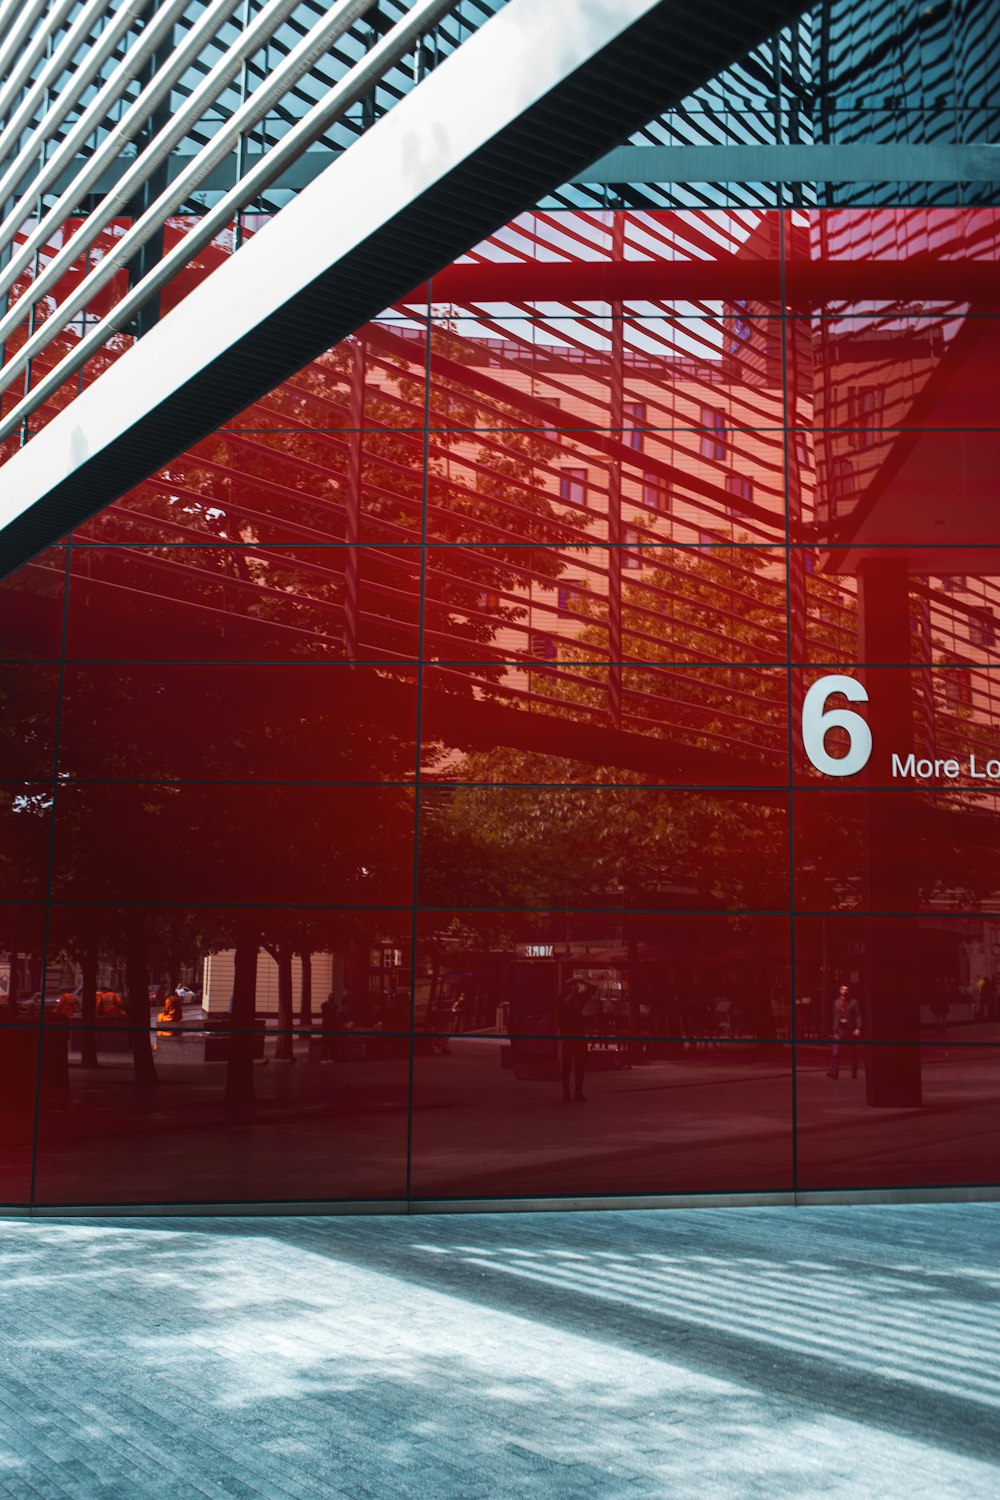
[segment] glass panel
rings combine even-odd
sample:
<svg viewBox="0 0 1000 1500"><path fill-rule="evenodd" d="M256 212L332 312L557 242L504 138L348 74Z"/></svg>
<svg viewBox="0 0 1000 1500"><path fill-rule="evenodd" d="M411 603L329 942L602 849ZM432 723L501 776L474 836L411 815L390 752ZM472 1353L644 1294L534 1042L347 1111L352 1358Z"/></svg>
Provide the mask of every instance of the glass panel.
<svg viewBox="0 0 1000 1500"><path fill-rule="evenodd" d="M597 1044L587 1050L586 1065L557 1038L540 1039L518 1050L502 1038L453 1038L448 1055L417 1055L414 1064L412 1191L416 1198L499 1197L770 1190L791 1188L791 1056L785 1047L719 1043L718 1048L647 1060L641 1067L630 1066L622 1049ZM561 1087L569 1061L569 1102ZM574 1097L582 1083L584 1099L577 1104Z"/></svg>
<svg viewBox="0 0 1000 1500"><path fill-rule="evenodd" d="M50 981L57 976L67 1003L57 1007L51 989L47 1009L84 1028L125 1023L146 1028L163 1019L167 1031L201 1032L238 1025L284 1031L409 1033L411 927L409 911L358 908L170 906L132 904L115 907L81 903L51 907L49 943ZM0 934L25 949L29 944L18 909L8 913ZM26 957L22 952L22 977L26 971Z"/></svg>
<svg viewBox="0 0 1000 1500"><path fill-rule="evenodd" d="M903 429L884 426L864 411L859 397L854 404L855 418L841 427L790 434L793 450L798 447L797 487L794 496L801 516L821 547L946 546L990 546L996 539L993 511L994 484L1000 452L1000 425L994 430L949 430L943 417L939 431L929 425L937 419L930 411L922 424ZM962 421L962 411L952 412L951 423Z"/></svg>
<svg viewBox="0 0 1000 1500"><path fill-rule="evenodd" d="M38 1028L4 1027L0 1031L0 1203L11 1206L26 1204L29 1200L37 1081L40 1069L48 1086L56 1090L62 1086L67 1069L65 1035L46 1037L43 1050Z"/></svg>
<svg viewBox="0 0 1000 1500"><path fill-rule="evenodd" d="M622 535L622 528L635 527L641 541L765 543L784 540L785 513L783 489L784 445L778 417L772 427L753 430L728 424L729 417L699 406L691 421L711 421L713 426L579 430L523 429L493 426L471 431L442 431L431 434L428 491L428 535L441 542L499 542L507 534L521 543L601 543Z"/></svg>
<svg viewBox="0 0 1000 1500"><path fill-rule="evenodd" d="M8 576L0 579L0 660L25 660L54 659L59 655L63 624L63 603L66 553L63 547L53 547Z"/></svg>
<svg viewBox="0 0 1000 1500"><path fill-rule="evenodd" d="M851 907L874 912L1000 911L1000 826L996 793L877 790L867 794L848 789L822 790L817 788L795 794L795 904L802 910L837 910Z"/></svg>
<svg viewBox="0 0 1000 1500"><path fill-rule="evenodd" d="M86 1028L67 1028L68 1064L58 1086L43 1085L35 1200L47 1204L182 1203L329 1200L398 1199L405 1194L408 1066L407 1047L391 1039L344 1040L327 1057L322 1034L269 1035L251 1032L153 1036L121 1026L104 1028L93 1038L97 1052L89 1054ZM150 1108L136 1109L135 1049L147 1057L154 1077L143 1094Z"/></svg>
<svg viewBox="0 0 1000 1500"><path fill-rule="evenodd" d="M335 542L403 542L419 540L423 489L423 433L336 431L299 427L289 430L222 431L207 438L80 528L78 538L91 543L143 545L201 544L270 546Z"/></svg>
<svg viewBox="0 0 1000 1500"><path fill-rule="evenodd" d="M431 669L425 673L422 709L424 779L453 782L540 783L544 782L787 785L787 676L782 669L635 665L598 667L561 659L549 663Z"/></svg>
<svg viewBox="0 0 1000 1500"><path fill-rule="evenodd" d="M495 308L436 321L432 331L431 374L431 426L443 430L500 429L541 430L555 434L589 427L614 429L626 448L641 452L654 429L703 426L702 412L706 402L721 408L728 428L779 427L782 419L780 320L744 312L736 316L708 310L693 318L667 305L652 317L623 312L621 301L595 312L583 307L575 318L565 314L528 318ZM648 263L637 262L628 267L643 285L648 279ZM482 273L492 283L503 279L493 262ZM539 267L541 281L550 277L552 266Z"/></svg>
<svg viewBox="0 0 1000 1500"><path fill-rule="evenodd" d="M931 1039L949 1047L1000 1041L1000 921L987 915L957 915L943 911L922 916L856 916L844 912L796 919L795 995L798 1038L854 1041L856 1030L863 1045L873 1038L888 1042Z"/></svg>
<svg viewBox="0 0 1000 1500"><path fill-rule="evenodd" d="M709 537L701 547L645 545L634 537L629 547L570 548L478 545L427 549L424 656L444 661L539 662L543 671L557 662L568 664L606 660L644 662L766 663L786 660L786 559L777 549L719 545Z"/></svg>
<svg viewBox="0 0 1000 1500"><path fill-rule="evenodd" d="M269 550L244 547L172 547L153 550L76 548L70 594L68 654L72 659L126 660L392 660L415 657L418 643L420 556L418 548L335 547Z"/></svg>
<svg viewBox="0 0 1000 1500"><path fill-rule="evenodd" d="M416 1027L445 1041L451 1036L493 1033L525 1039L561 1031L622 1043L634 1065L646 1057L673 1056L722 1040L786 1038L790 1033L788 918L682 914L442 912L419 914L414 1006Z"/></svg>
<svg viewBox="0 0 1000 1500"><path fill-rule="evenodd" d="M990 1047L862 1047L857 1078L843 1058L837 1078L831 1078L831 1048L799 1047L797 1080L798 1176L800 1189L891 1188L905 1186L943 1186L993 1183L1000 1170L1000 1052Z"/></svg>
<svg viewBox="0 0 1000 1500"><path fill-rule="evenodd" d="M623 313L640 317L660 316L669 308L688 318L701 312L721 316L720 298L731 316L781 306L780 217L775 213L732 209L630 210L614 211L595 208L550 213L543 211L525 213L434 278L432 290L434 314L442 320L449 316L504 317L607 316L618 303Z"/></svg>
<svg viewBox="0 0 1000 1500"><path fill-rule="evenodd" d="M459 903L504 909L566 907L678 909L788 909L787 795L782 793L680 792L632 787L501 788L485 786L425 790L421 798L420 903L451 907Z"/></svg>
<svg viewBox="0 0 1000 1500"><path fill-rule="evenodd" d="M52 777L53 765L58 676L56 666L19 664L0 662L0 780Z"/></svg>
<svg viewBox="0 0 1000 1500"><path fill-rule="evenodd" d="M139 783L71 785L61 789L56 828L53 893L56 899L115 902L257 903L367 906L410 904L412 884L413 792L400 787L355 787Z"/></svg>
<svg viewBox="0 0 1000 1500"><path fill-rule="evenodd" d="M865 721L873 735L872 751L859 771L842 776L844 786L866 781L877 786L983 790L1000 779L1000 676L994 667L942 663L904 670L887 667L859 669L850 664L792 672L793 701L800 707L815 684L824 715L847 709ZM860 728L855 720L851 731L835 723L826 730L821 753L815 744L810 758L803 743L801 706L795 718L795 763L797 779L812 783L824 781L825 757L839 762L851 753L852 737ZM839 688L846 676L868 696L851 702Z"/></svg>
<svg viewBox="0 0 1000 1500"><path fill-rule="evenodd" d="M996 268L1000 255L1000 212L995 208L801 208L788 214L785 224L786 294L792 307L866 316L879 312L945 315L996 303Z"/></svg>
<svg viewBox="0 0 1000 1500"><path fill-rule="evenodd" d="M1000 350L1000 317L975 315L958 305L950 315L923 317L902 313L839 314L790 319L784 331L794 425L803 427L841 430L836 447L828 451L864 466L863 455L878 447L884 430L971 428L995 428L999 423L992 376Z"/></svg>
<svg viewBox="0 0 1000 1500"><path fill-rule="evenodd" d="M288 663L279 665L69 665L65 668L60 743L60 770L63 777L250 780L407 781L414 777L416 761L416 669L335 663Z"/></svg>
<svg viewBox="0 0 1000 1500"><path fill-rule="evenodd" d="M75 988L75 974L67 973L55 964L50 963L48 984L43 985L44 961L45 909L42 905L22 902L0 902L0 1026L23 1026L38 1022L41 1014L43 987L47 1007L54 1011L64 990Z"/></svg>
<svg viewBox="0 0 1000 1500"><path fill-rule="evenodd" d="M0 783L0 902L42 900L47 892L52 801L52 782Z"/></svg>
<svg viewBox="0 0 1000 1500"><path fill-rule="evenodd" d="M868 551L818 552L797 548L791 552L792 655L795 661L935 666L959 669L1000 663L1000 548L953 545L945 532L941 547L882 547ZM962 678L951 676L957 698L965 691L955 686Z"/></svg>

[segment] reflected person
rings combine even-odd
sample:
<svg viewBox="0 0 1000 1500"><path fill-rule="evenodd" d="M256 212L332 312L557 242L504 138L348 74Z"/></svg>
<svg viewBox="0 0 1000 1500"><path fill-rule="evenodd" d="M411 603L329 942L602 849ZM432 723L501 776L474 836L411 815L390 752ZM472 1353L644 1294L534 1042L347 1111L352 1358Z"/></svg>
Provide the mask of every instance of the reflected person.
<svg viewBox="0 0 1000 1500"><path fill-rule="evenodd" d="M582 978L571 978L559 996L557 1011L562 1092L564 1102L585 1102L583 1086L587 1066L588 1044L585 1032L585 1013L588 1003L597 992ZM571 1092L571 1076L573 1080L573 1087Z"/></svg>
<svg viewBox="0 0 1000 1500"><path fill-rule="evenodd" d="M861 1032L861 1015L859 1002L851 995L849 987L845 984L840 986L834 1005L833 1024L833 1045L831 1063L827 1076L834 1079L839 1078L842 1050L846 1046L849 1050L852 1079L857 1077L860 1057L859 1040Z"/></svg>

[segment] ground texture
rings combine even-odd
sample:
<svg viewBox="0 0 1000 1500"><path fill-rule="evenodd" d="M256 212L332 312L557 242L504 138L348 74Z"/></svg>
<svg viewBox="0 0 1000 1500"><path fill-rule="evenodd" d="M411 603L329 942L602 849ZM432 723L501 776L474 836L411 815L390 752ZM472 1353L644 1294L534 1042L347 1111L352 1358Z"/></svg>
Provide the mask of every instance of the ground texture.
<svg viewBox="0 0 1000 1500"><path fill-rule="evenodd" d="M0 1225L0 1493L18 1497L270 1497L451 1500L514 1496L554 1500L816 1496L909 1500L996 1500L1000 1482L1000 1204L390 1218L8 1221Z"/></svg>

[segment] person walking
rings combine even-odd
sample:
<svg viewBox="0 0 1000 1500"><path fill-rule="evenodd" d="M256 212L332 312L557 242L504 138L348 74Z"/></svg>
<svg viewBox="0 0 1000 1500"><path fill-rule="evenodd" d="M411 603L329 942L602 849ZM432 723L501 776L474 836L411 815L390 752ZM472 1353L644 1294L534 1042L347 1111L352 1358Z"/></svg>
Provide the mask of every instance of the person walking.
<svg viewBox="0 0 1000 1500"><path fill-rule="evenodd" d="M341 1008L335 994L332 990L320 1007L322 1038L321 1061L324 1065L334 1063L335 1043L335 1034L340 1027L341 1017Z"/></svg>
<svg viewBox="0 0 1000 1500"><path fill-rule="evenodd" d="M860 1058L860 1050L858 1043L861 1033L861 1014L859 1002L851 995L849 987L845 984L840 986L834 1005L833 1022L833 1044L831 1064L826 1076L836 1080L839 1076L842 1051L846 1045L849 1050L852 1079L857 1077Z"/></svg>
<svg viewBox="0 0 1000 1500"><path fill-rule="evenodd" d="M588 1057L588 1042L584 1031L586 1006L594 992L593 987L581 978L571 978L559 997L557 1012L560 1058L560 1075L564 1102L586 1102L583 1087ZM571 1077L574 1085L571 1093Z"/></svg>

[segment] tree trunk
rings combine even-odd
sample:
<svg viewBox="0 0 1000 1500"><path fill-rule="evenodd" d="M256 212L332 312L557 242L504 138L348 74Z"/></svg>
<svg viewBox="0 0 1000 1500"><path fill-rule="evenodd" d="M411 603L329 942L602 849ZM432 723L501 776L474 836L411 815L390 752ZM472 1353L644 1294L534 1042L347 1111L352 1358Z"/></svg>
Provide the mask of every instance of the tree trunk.
<svg viewBox="0 0 1000 1500"><path fill-rule="evenodd" d="M426 1006L423 1021L423 1025L427 1031L445 1030L444 1018L438 1016L438 998L440 983L441 955L438 947L435 943L432 952L432 965Z"/></svg>
<svg viewBox="0 0 1000 1500"><path fill-rule="evenodd" d="M98 949L96 940L90 940L87 944L81 956L82 985L81 1006L81 1066L91 1068L98 1066L97 1039L95 1027L98 966Z"/></svg>
<svg viewBox="0 0 1000 1500"><path fill-rule="evenodd" d="M150 1087L157 1082L156 1070L151 1046L149 1004L148 961L144 929L138 923L131 926L127 935L125 960L126 1006L130 1044L133 1058L135 1083L142 1087Z"/></svg>
<svg viewBox="0 0 1000 1500"><path fill-rule="evenodd" d="M294 1062L294 1053L292 1029L294 1023L293 1000L293 948L288 944L281 944L276 948L275 953L278 971L278 1033L275 1050L275 1060Z"/></svg>
<svg viewBox="0 0 1000 1500"><path fill-rule="evenodd" d="M254 1078L253 1061L259 933L251 922L243 921L240 926L235 949L231 1019L234 1030L230 1033L226 1083L227 1103L244 1106L252 1105L254 1097Z"/></svg>
<svg viewBox="0 0 1000 1500"><path fill-rule="evenodd" d="M312 980L311 951L303 950L300 955L301 965L300 1026L305 1030L311 1029L313 1024L312 1001Z"/></svg>

